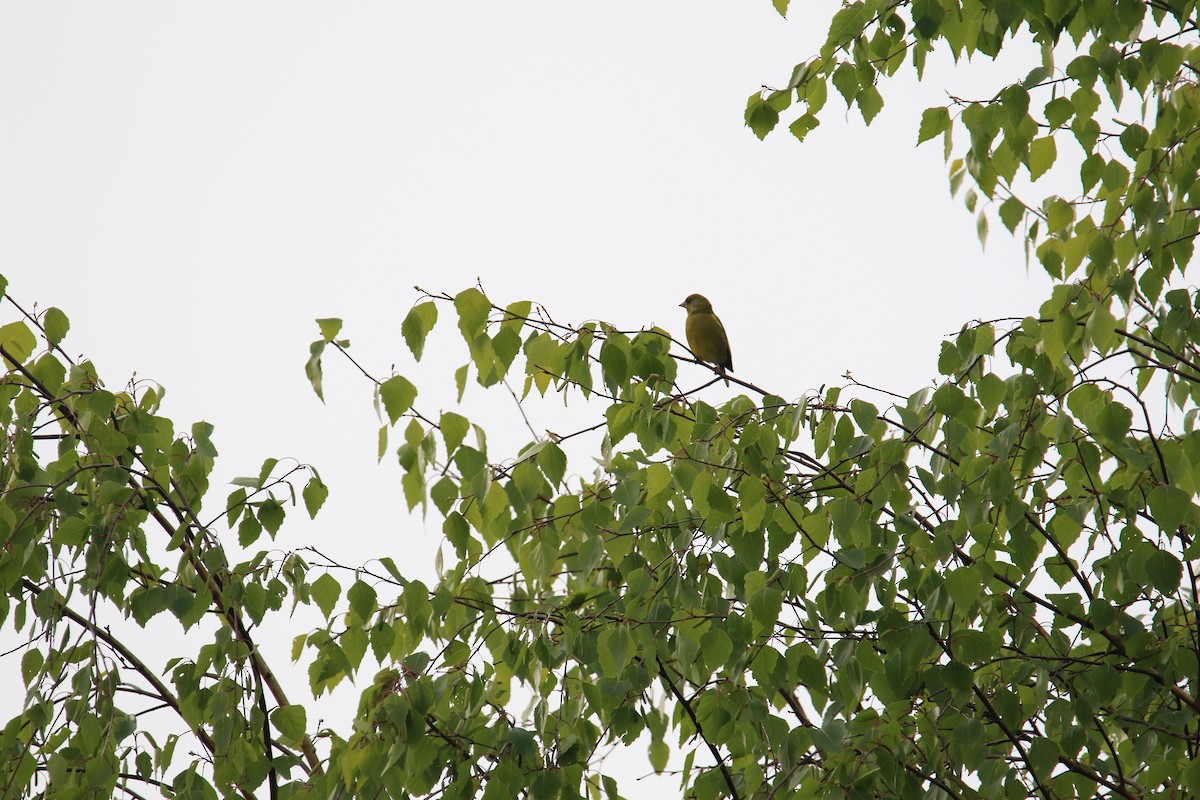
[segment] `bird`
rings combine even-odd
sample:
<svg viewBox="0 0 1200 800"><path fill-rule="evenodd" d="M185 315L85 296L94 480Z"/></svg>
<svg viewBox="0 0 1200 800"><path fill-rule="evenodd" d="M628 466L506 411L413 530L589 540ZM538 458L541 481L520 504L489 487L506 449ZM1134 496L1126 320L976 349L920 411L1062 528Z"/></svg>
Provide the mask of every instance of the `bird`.
<svg viewBox="0 0 1200 800"><path fill-rule="evenodd" d="M691 294L679 305L688 311L685 329L688 346L700 360L714 365L719 375L730 385L725 371L733 371L731 352L726 332L720 320L715 314L709 300L701 294Z"/></svg>

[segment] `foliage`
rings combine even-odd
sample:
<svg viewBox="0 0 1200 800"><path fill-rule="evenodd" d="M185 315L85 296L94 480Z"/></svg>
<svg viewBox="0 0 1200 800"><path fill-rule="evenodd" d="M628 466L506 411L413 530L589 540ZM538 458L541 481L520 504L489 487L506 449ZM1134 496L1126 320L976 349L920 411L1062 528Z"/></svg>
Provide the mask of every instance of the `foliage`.
<svg viewBox="0 0 1200 800"><path fill-rule="evenodd" d="M570 435L537 435L514 455L491 453L484 428L459 413L421 408L418 387L400 375L374 379L381 456L395 447L407 506L442 519L448 557L432 587L405 575L389 557L348 572L260 547L280 532L293 483L314 516L327 492L316 472L269 460L207 521L198 512L216 452L204 423L181 436L160 412L157 387L108 392L88 362L72 362L59 346L69 326L62 312L25 313L0 331L3 461L0 465L0 624L20 635L24 704L0 732L0 780L7 793L73 797L158 790L170 797L617 797L622 790L601 760L612 743L642 747L655 771L673 771L686 797L1184 797L1200 795L1200 625L1197 618L1200 358L1197 290L1182 287L1197 231L1196 11L1192 2L872 0L840 9L820 55L798 66L787 88L751 97L746 121L763 137L794 102L803 110L790 127L800 139L815 127L830 83L870 121L882 108L881 80L940 48L958 57L993 55L1018 34L1041 44L1041 65L991 98L925 111L918 138L945 137L954 187L969 179L968 207L1020 233L1057 284L1035 316L969 325L941 348L938 384L894 394L851 383L793 403L731 376L747 392L717 406L678 382L682 348L663 330L622 331L604 323L566 326L529 301L497 306L479 289L421 297L401 327L415 359L440 319L453 319L470 359L453 374L459 394L517 383L522 398L561 393L588 414ZM254 635L269 614L300 605L315 606L326 622L295 640L315 695L355 677L365 685L351 729L318 731L306 705L287 699ZM135 628L181 625L198 644L157 669ZM1081 195L1030 199L1073 140L1079 148ZM339 320L322 319L306 371L319 394L326 355L350 358ZM1103 102L1136 122L1099 123ZM951 133L966 130L967 152L954 156ZM244 561L230 563L233 532Z"/></svg>

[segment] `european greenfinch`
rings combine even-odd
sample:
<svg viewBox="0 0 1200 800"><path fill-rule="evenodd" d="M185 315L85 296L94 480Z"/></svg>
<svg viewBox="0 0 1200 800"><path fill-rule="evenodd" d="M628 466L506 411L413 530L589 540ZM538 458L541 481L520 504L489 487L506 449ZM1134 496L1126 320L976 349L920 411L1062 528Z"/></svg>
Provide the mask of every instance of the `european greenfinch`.
<svg viewBox="0 0 1200 800"><path fill-rule="evenodd" d="M729 384L726 371L733 371L731 352L726 332L720 320L715 314L709 300L700 294L691 294L679 305L688 311L685 329L688 346L700 360L714 365L719 375Z"/></svg>

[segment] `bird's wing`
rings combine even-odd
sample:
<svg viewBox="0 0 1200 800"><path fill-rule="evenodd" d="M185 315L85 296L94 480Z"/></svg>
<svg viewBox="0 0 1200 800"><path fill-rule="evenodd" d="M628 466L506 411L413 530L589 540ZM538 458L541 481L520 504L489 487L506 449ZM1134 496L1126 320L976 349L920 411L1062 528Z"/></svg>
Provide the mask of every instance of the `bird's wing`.
<svg viewBox="0 0 1200 800"><path fill-rule="evenodd" d="M726 357L725 362L722 366L733 372L732 352L727 333L719 317L714 314L712 316L720 330L725 343Z"/></svg>

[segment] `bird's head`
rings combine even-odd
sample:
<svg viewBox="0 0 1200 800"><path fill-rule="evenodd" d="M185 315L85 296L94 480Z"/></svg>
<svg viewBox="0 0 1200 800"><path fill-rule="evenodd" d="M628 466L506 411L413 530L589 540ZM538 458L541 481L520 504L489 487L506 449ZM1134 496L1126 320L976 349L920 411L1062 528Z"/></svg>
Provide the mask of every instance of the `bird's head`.
<svg viewBox="0 0 1200 800"><path fill-rule="evenodd" d="M693 293L689 295L679 306L687 309L689 313L712 313L712 306L709 300L702 295Z"/></svg>

